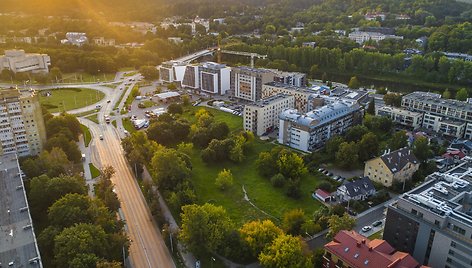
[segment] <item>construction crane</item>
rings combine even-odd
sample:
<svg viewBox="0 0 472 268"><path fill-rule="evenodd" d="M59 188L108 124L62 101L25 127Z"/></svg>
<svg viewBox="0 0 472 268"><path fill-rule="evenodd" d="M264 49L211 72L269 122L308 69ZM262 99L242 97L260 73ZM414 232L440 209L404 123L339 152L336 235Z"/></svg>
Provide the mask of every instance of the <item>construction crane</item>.
<svg viewBox="0 0 472 268"><path fill-rule="evenodd" d="M267 55L262 55L257 53L245 52L235 51L225 50L221 49L220 44L221 40L221 36L219 34L217 41L217 62L220 63L221 63L221 55L222 53L236 55L242 56L246 56L251 58L251 68L254 68L254 58L259 58L266 59L267 57Z"/></svg>

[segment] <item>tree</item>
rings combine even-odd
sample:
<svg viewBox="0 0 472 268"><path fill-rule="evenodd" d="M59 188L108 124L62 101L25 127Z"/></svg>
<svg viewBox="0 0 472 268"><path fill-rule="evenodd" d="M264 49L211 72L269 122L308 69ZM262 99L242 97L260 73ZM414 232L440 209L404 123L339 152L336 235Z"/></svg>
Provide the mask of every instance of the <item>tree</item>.
<svg viewBox="0 0 472 268"><path fill-rule="evenodd" d="M90 200L88 196L77 194L67 194L58 200L52 205L49 208L48 213L48 217L50 224L61 229L66 228L72 226L77 223L87 223L92 221L91 216L88 210L90 206Z"/></svg>
<svg viewBox="0 0 472 268"><path fill-rule="evenodd" d="M317 74L319 69L318 65L315 64L311 66L310 70L310 74L312 78L315 78L316 72Z"/></svg>
<svg viewBox="0 0 472 268"><path fill-rule="evenodd" d="M325 148L325 150L330 160L334 160L335 158L335 156L339 149L339 146L344 142L345 142L342 136L337 135L332 137L327 141Z"/></svg>
<svg viewBox="0 0 472 268"><path fill-rule="evenodd" d="M260 175L264 177L269 178L275 174L276 174L278 169L277 164L277 163L274 159L272 154L269 152L261 152L259 155L257 162L256 160L256 165L258 169Z"/></svg>
<svg viewBox="0 0 472 268"><path fill-rule="evenodd" d="M282 227L285 232L289 234L297 236L302 234L302 227L306 220L304 212L302 209L294 209L289 211L288 211L283 214L282 223Z"/></svg>
<svg viewBox="0 0 472 268"><path fill-rule="evenodd" d="M115 173L113 166L108 165L101 168L101 175L99 181L95 185L95 193L104 203L112 212L117 212L120 207L120 202L117 195L114 191L114 185L111 180L111 179Z"/></svg>
<svg viewBox="0 0 472 268"><path fill-rule="evenodd" d="M328 239L332 239L339 231L344 230L350 230L355 226L356 220L350 216L346 213L344 213L341 217L337 215L331 215L328 220L329 232L328 230L327 237Z"/></svg>
<svg viewBox="0 0 472 268"><path fill-rule="evenodd" d="M358 125L354 126L348 130L345 136L345 140L348 142L357 142L362 139L362 138L365 134L369 132L369 130L366 126L362 125Z"/></svg>
<svg viewBox="0 0 472 268"><path fill-rule="evenodd" d="M306 268L313 267L313 265L310 257L305 257L306 247L307 247L305 243L303 243L301 239L290 235L286 235L282 234L277 237L270 246L259 255L258 259L262 266L270 268L295 267Z"/></svg>
<svg viewBox="0 0 472 268"><path fill-rule="evenodd" d="M451 97L451 91L450 93L449 89L446 89L442 94L442 98L446 99L450 99Z"/></svg>
<svg viewBox="0 0 472 268"><path fill-rule="evenodd" d="M408 139L407 134L405 130L401 130L394 133L389 141L389 148L392 150L396 150L407 146L408 144Z"/></svg>
<svg viewBox="0 0 472 268"><path fill-rule="evenodd" d="M298 154L291 152L286 151L286 152L281 153L277 162L278 169L281 174L286 178L290 179L295 180L299 179L307 173L307 169L302 158Z"/></svg>
<svg viewBox="0 0 472 268"><path fill-rule="evenodd" d="M369 103L369 104L366 111L368 114L375 115L375 101L373 98Z"/></svg>
<svg viewBox="0 0 472 268"><path fill-rule="evenodd" d="M166 108L168 109L168 113L173 114L181 114L183 113L183 109L182 105L176 103L172 103Z"/></svg>
<svg viewBox="0 0 472 268"><path fill-rule="evenodd" d="M429 145L427 138L423 137L418 137L413 143L413 153L421 162L425 162L426 161L432 156L432 151Z"/></svg>
<svg viewBox="0 0 472 268"><path fill-rule="evenodd" d="M286 181L286 178L280 173L275 174L277 175L272 176L270 180L272 185L275 187L280 188L284 186Z"/></svg>
<svg viewBox="0 0 472 268"><path fill-rule="evenodd" d="M274 239L283 234L283 231L275 225L271 220L267 220L262 221L259 220L255 221L251 221L244 224L239 230L242 239L247 246L251 249L253 256L257 257L264 249L272 243Z"/></svg>
<svg viewBox="0 0 472 268"><path fill-rule="evenodd" d="M401 94L393 93L388 93L384 95L383 99L386 105L394 106L395 107L399 107L401 106L402 96Z"/></svg>
<svg viewBox="0 0 472 268"><path fill-rule="evenodd" d="M348 84L348 87L354 89L358 89L360 87L360 83L357 77L356 76L352 76Z"/></svg>
<svg viewBox="0 0 472 268"><path fill-rule="evenodd" d="M456 94L456 100L462 101L466 101L469 96L468 92L466 88L462 88L458 90Z"/></svg>
<svg viewBox="0 0 472 268"><path fill-rule="evenodd" d="M338 152L336 154L336 164L342 168L349 169L353 167L357 164L359 159L358 156L358 149L355 143L354 142L348 143L349 142L344 142L340 144Z"/></svg>
<svg viewBox="0 0 472 268"><path fill-rule="evenodd" d="M361 161L365 161L377 156L379 149L379 141L377 137L374 133L370 132L367 132L358 143L359 160Z"/></svg>
<svg viewBox="0 0 472 268"><path fill-rule="evenodd" d="M183 206L181 215L182 221L182 226L179 234L179 238L188 250L197 254L201 254L210 251L215 251L223 245L224 238L230 231L232 227L232 223L224 208L220 206L216 206L212 204L207 203L201 206L195 204Z"/></svg>
<svg viewBox="0 0 472 268"><path fill-rule="evenodd" d="M215 181L215 185L221 190L224 191L231 187L233 184L233 176L230 170L223 169L218 175Z"/></svg>
<svg viewBox="0 0 472 268"><path fill-rule="evenodd" d="M139 70L139 74L140 72L146 80L155 80L159 78L159 73L156 67L154 66L141 66Z"/></svg>
<svg viewBox="0 0 472 268"><path fill-rule="evenodd" d="M327 79L328 79L327 74L328 73L324 72L321 77L322 82L325 83L326 83Z"/></svg>
<svg viewBox="0 0 472 268"><path fill-rule="evenodd" d="M174 83L169 83L171 84L167 85L167 88L172 91L176 90L177 88L176 84Z"/></svg>
<svg viewBox="0 0 472 268"><path fill-rule="evenodd" d="M157 151L151 161L151 165L153 174L153 179L157 184L159 188L163 190L167 190L174 189L177 185L181 183L189 177L190 173L190 168L179 153L173 149L164 148Z"/></svg>

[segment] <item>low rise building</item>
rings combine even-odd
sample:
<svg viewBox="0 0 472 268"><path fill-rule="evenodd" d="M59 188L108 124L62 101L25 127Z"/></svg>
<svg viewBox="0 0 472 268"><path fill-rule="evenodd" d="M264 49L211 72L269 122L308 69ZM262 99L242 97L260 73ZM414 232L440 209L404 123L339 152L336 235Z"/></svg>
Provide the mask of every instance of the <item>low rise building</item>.
<svg viewBox="0 0 472 268"><path fill-rule="evenodd" d="M377 42L386 39L403 39L403 36L398 36L389 34L385 34L377 32L354 31L354 32L349 33L348 37L357 43L362 44L367 41L371 40Z"/></svg>
<svg viewBox="0 0 472 268"><path fill-rule="evenodd" d="M245 106L244 109L243 122L245 131L250 131L259 136L260 136L273 129L278 125L279 119L279 115L283 110L295 107L294 106L294 97L290 95L284 94L279 94L263 99L259 101Z"/></svg>
<svg viewBox="0 0 472 268"><path fill-rule="evenodd" d="M436 172L428 176L423 184L402 195L394 202L388 205L383 238L398 249L412 254L415 259L426 265L449 268L456 267L471 267L472 238L472 215L471 211L472 177L472 158L464 157L460 164L444 172Z"/></svg>
<svg viewBox="0 0 472 268"><path fill-rule="evenodd" d="M278 142L296 149L308 152L313 151L322 147L328 139L335 135L340 135L344 133L351 127L359 123L362 118L362 110L358 104L353 101L340 100L330 104L325 105L307 113L302 114L294 109L288 109L282 112L279 117L279 131Z"/></svg>
<svg viewBox="0 0 472 268"><path fill-rule="evenodd" d="M0 56L0 71L4 69L10 70L15 73L22 72L43 73L47 73L51 64L51 61L49 56L45 54L27 53L23 50L5 50L5 54L2 56Z"/></svg>
<svg viewBox="0 0 472 268"><path fill-rule="evenodd" d="M342 185L337 188L336 195L341 202L345 201L356 200L364 200L372 196L376 193L376 190L370 179L367 177L363 177L363 178L346 183Z"/></svg>
<svg viewBox="0 0 472 268"><path fill-rule="evenodd" d="M94 44L98 46L115 46L116 42L115 43L115 39L110 39L103 37L98 37L93 39Z"/></svg>
<svg viewBox="0 0 472 268"><path fill-rule="evenodd" d="M80 47L81 46L88 43L88 39L86 35L86 33L76 32L67 32L66 34L66 38L61 40L61 44L68 44L78 46Z"/></svg>
<svg viewBox="0 0 472 268"><path fill-rule="evenodd" d="M420 163L409 148L404 148L387 153L381 156L367 161L365 165L364 176L369 177L373 181L377 182L385 186L390 187L397 182L404 182L411 179L414 173L418 170Z"/></svg>
<svg viewBox="0 0 472 268"><path fill-rule="evenodd" d="M406 110L406 109L397 108L389 106L383 106L376 110L376 115L380 116L384 116L390 118L394 123L399 124L411 129L416 129L422 127L423 114L421 113Z"/></svg>
<svg viewBox="0 0 472 268"><path fill-rule="evenodd" d="M459 150L465 154L465 155L472 156L472 141L470 140L465 140L455 139L449 146L449 148L457 150Z"/></svg>
<svg viewBox="0 0 472 268"><path fill-rule="evenodd" d="M325 252L323 256L323 268L336 268L340 267L363 268L426 268L426 266L422 266L409 254L404 252L396 251L389 243L384 240L378 239L370 240L367 238L354 231L350 231L342 230L335 236L331 242L327 243L324 247Z"/></svg>

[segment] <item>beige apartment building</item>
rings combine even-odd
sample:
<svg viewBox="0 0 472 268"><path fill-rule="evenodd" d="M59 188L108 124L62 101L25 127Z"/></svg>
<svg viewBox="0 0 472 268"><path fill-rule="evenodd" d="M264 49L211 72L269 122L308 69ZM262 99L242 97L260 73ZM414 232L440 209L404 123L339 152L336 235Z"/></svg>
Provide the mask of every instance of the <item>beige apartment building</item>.
<svg viewBox="0 0 472 268"><path fill-rule="evenodd" d="M27 53L23 50L6 50L4 55L0 57L0 71L4 69L10 70L15 73L20 72L46 73L49 71L48 67L52 64L49 56L45 54Z"/></svg>
<svg viewBox="0 0 472 268"><path fill-rule="evenodd" d="M263 134L277 126L279 122L279 115L283 110L293 108L294 106L294 97L290 95L282 94L278 94L268 98L262 99L259 101L245 106L244 110L243 119L244 128L246 131L250 131L259 136L263 135Z"/></svg>
<svg viewBox="0 0 472 268"><path fill-rule="evenodd" d="M309 107L310 107L309 103L315 93L315 92L307 88L289 85L276 82L273 82L262 85L262 98L267 98L281 93L294 96L295 102L295 108L299 111L303 113L309 112Z"/></svg>
<svg viewBox="0 0 472 268"><path fill-rule="evenodd" d="M14 152L21 156L32 155L36 155L40 153L46 140L46 132L44 120L42 114L42 110L39 101L39 97L35 91L30 90L21 92L17 89L0 89L0 155Z"/></svg>
<svg viewBox="0 0 472 268"><path fill-rule="evenodd" d="M380 183L387 187L391 187L396 182L403 182L411 179L414 173L418 170L420 163L409 148L404 148L388 153L376 158L367 161L365 165L364 176L368 177L373 181Z"/></svg>

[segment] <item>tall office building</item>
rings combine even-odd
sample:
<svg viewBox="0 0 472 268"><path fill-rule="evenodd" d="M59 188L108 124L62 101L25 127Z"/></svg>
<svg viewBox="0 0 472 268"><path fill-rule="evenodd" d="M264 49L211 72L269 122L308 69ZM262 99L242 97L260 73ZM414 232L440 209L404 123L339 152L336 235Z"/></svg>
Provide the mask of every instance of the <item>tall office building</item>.
<svg viewBox="0 0 472 268"><path fill-rule="evenodd" d="M340 135L346 132L352 126L361 122L362 118L362 111L358 103L354 101L339 100L330 104L322 106L305 114L301 114L296 110L292 109L288 109L282 112L279 116L279 131L278 142L285 145L307 152L315 150L322 147L328 139L335 135Z"/></svg>
<svg viewBox="0 0 472 268"><path fill-rule="evenodd" d="M48 67L52 64L49 56L45 54L27 53L23 50L6 50L4 55L0 57L0 71L4 69L10 70L15 73L20 72L46 73L49 71Z"/></svg>
<svg viewBox="0 0 472 268"><path fill-rule="evenodd" d="M415 259L421 263L429 266L450 268L455 267L472 267L472 158L464 157L459 165L443 173L436 172L428 176L423 184L400 196L397 201L388 206L386 222L383 238L397 249L412 254Z"/></svg>
<svg viewBox="0 0 472 268"><path fill-rule="evenodd" d="M231 68L225 65L212 62L207 62L202 64L199 68L200 90L206 93L224 95L230 88L230 76Z"/></svg>
<svg viewBox="0 0 472 268"><path fill-rule="evenodd" d="M259 69L242 66L240 67L233 67L231 71L231 92L234 97L240 99L250 101L256 101L262 99L262 88L265 83L272 82L275 76L273 72L269 70L263 69Z"/></svg>
<svg viewBox="0 0 472 268"><path fill-rule="evenodd" d="M182 82L182 87L186 88L197 89L200 87L199 66L197 65L187 65L185 69L185 70Z"/></svg>
<svg viewBox="0 0 472 268"><path fill-rule="evenodd" d="M16 89L1 89L0 92L0 154L3 154L16 152L19 156L36 155L40 153L46 140L46 133L44 120L42 114L42 110L39 102L39 98L35 91L20 91Z"/></svg>

